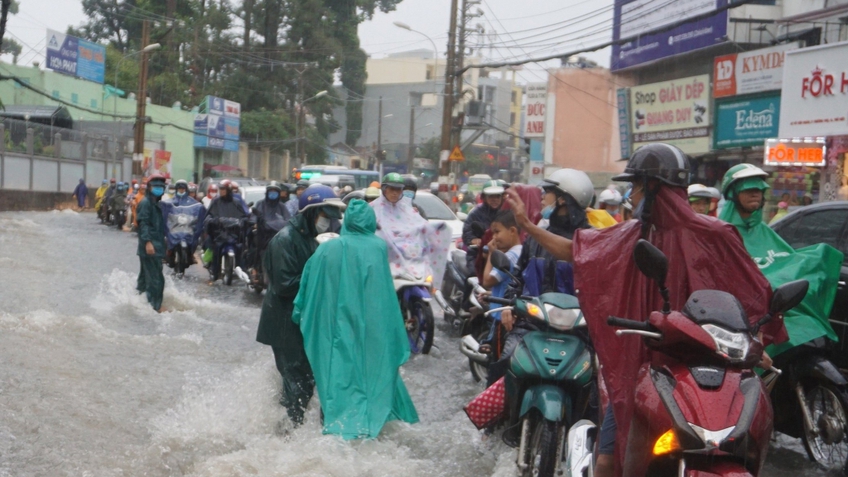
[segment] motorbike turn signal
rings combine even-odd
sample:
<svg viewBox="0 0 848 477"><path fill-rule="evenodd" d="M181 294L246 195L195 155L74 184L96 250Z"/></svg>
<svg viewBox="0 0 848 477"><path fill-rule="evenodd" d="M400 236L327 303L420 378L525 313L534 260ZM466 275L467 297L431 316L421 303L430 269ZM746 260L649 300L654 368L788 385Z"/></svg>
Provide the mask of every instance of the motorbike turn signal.
<svg viewBox="0 0 848 477"><path fill-rule="evenodd" d="M657 456L664 455L681 449L681 447L673 430L670 429L658 438L653 448L653 454Z"/></svg>
<svg viewBox="0 0 848 477"><path fill-rule="evenodd" d="M544 319L545 317L543 312L541 308L537 305L531 303L527 305L527 310L529 314L535 317L540 319Z"/></svg>

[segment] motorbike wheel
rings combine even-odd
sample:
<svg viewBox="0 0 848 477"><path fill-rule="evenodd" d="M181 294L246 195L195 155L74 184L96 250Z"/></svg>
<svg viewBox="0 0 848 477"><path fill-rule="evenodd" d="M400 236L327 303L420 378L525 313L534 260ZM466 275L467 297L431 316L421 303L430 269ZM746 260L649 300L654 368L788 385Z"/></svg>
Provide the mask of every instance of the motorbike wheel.
<svg viewBox="0 0 848 477"><path fill-rule="evenodd" d="M486 383L488 379L488 365L480 363L474 360L469 358L469 365L472 376L475 382L482 382ZM478 343L481 343L489 337L489 330L482 329L474 336Z"/></svg>
<svg viewBox="0 0 848 477"><path fill-rule="evenodd" d="M522 477L554 477L557 466L558 451L562 443L561 432L559 423L544 419L538 412L534 412L524 419L531 419L525 462L529 464L522 474Z"/></svg>
<svg viewBox="0 0 848 477"><path fill-rule="evenodd" d="M804 432L802 438L806 450L810 459L826 469L843 469L848 459L848 397L844 391L829 383L818 382L805 388L805 396L816 431L815 435L804 426Z"/></svg>
<svg viewBox="0 0 848 477"><path fill-rule="evenodd" d="M233 276L234 272L234 258L228 255L224 257L224 283L228 286L232 285Z"/></svg>
<svg viewBox="0 0 848 477"><path fill-rule="evenodd" d="M174 265L175 271L177 278L183 278L185 271L185 262L184 251L182 247L178 247L175 252L174 261Z"/></svg>
<svg viewBox="0 0 848 477"><path fill-rule="evenodd" d="M411 352L415 354L428 354L431 349L433 343L434 327L435 329L433 313L429 304L420 300L415 300L410 302L405 314L405 323L410 344Z"/></svg>

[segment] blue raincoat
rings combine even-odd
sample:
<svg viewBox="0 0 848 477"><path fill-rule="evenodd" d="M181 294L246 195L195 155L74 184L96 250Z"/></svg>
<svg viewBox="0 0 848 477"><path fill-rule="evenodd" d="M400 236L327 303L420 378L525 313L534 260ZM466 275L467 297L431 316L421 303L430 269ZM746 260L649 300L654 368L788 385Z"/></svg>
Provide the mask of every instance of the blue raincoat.
<svg viewBox="0 0 848 477"><path fill-rule="evenodd" d="M418 415L400 375L399 367L407 361L410 353L409 345L389 266L386 242L375 235L377 223L375 213L364 201L356 199L349 204L346 212L340 238L322 244L308 261L302 275L299 293L295 300L292 321L301 327L305 350L314 374L324 414L324 434L337 434L345 439L376 438L386 422L398 419L411 423L418 422Z"/></svg>

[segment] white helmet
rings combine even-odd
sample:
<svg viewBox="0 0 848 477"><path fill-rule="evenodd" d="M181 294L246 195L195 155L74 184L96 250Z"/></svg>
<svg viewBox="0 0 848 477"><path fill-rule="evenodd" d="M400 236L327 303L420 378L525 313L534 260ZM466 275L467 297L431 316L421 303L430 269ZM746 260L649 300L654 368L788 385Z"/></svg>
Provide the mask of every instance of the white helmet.
<svg viewBox="0 0 848 477"><path fill-rule="evenodd" d="M720 193L716 188L708 187L701 184L692 184L687 188L687 193L690 198L705 198L716 199L720 198Z"/></svg>
<svg viewBox="0 0 848 477"><path fill-rule="evenodd" d="M590 179L586 173L574 169L564 168L555 171L545 178L542 185L543 188L547 188L552 187L572 197L580 207L585 208L590 206L594 195L594 187Z"/></svg>
<svg viewBox="0 0 848 477"><path fill-rule="evenodd" d="M608 205L614 205L616 206L622 204L622 196L617 190L608 188L601 192L598 199L599 203L604 203Z"/></svg>

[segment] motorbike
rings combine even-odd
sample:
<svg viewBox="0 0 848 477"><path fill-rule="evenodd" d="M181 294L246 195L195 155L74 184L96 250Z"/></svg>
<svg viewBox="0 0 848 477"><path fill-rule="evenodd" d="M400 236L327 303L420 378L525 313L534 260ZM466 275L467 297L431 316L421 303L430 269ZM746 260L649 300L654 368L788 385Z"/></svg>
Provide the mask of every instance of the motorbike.
<svg viewBox="0 0 848 477"><path fill-rule="evenodd" d="M474 286L470 280L474 277L476 281L476 271L467 267L466 259L467 251L458 248L451 251L450 258L447 263L441 289L435 291L434 296L436 301L443 310L445 320L450 322L454 330L459 332L463 335L470 333L471 319L471 303L469 299L472 294ZM486 229L479 223L475 222L470 225L475 236L482 238ZM468 250L477 249L477 245L467 246Z"/></svg>
<svg viewBox="0 0 848 477"><path fill-rule="evenodd" d="M433 343L435 328L433 312L431 306L432 297L430 293L433 279L407 276L400 276L393 279L409 341L410 349L413 354L429 354Z"/></svg>
<svg viewBox="0 0 848 477"><path fill-rule="evenodd" d="M737 299L728 293L716 290L699 290L691 294L682 310L672 312L665 282L668 266L667 258L661 251L645 240L640 240L634 251L634 258L640 271L657 284L664 302L662 311L653 311L645 322L613 317L608 318L608 325L620 328L615 335L639 335L651 351L651 361L641 367L636 378L634 408L623 464L624 476L758 476L764 462L772 431L773 413L764 384L753 369L762 359L762 345L755 338L760 326L801 302L809 285L802 280L785 284L775 290L767 314L752 327ZM582 422L570 430L566 468L570 475L591 475L591 448L585 444L593 439L596 431L590 423ZM771 366L770 371L779 374L779 370Z"/></svg>
<svg viewBox="0 0 848 477"><path fill-rule="evenodd" d="M566 435L572 425L591 415L595 371L594 356L585 322L576 296L558 293L547 293L537 297L522 297L515 299L488 298L489 302L504 306L490 310L486 314L510 309L520 318L536 323L542 329L527 332L516 347L510 359L504 382L509 419L507 431L520 426L517 463L523 477L535 476L548 477L561 474ZM492 266L506 273L510 270L510 261L501 251L492 251ZM504 438L506 444L516 444Z"/></svg>
<svg viewBox="0 0 848 477"><path fill-rule="evenodd" d="M213 272L212 281L222 278L225 284L229 286L232 285L233 277L237 274L236 269L238 265L237 258L240 254L243 242L242 236L244 227L244 219L225 217L221 217L216 219L214 228L215 232L212 239L214 252L213 260L217 262L217 271Z"/></svg>
<svg viewBox="0 0 848 477"><path fill-rule="evenodd" d="M256 209L253 209L253 216L257 217L255 224L251 226L246 234L242 262L248 264L254 262L246 274L239 267L236 272L242 280L246 282L249 288L259 295L267 286L262 260L267 245L276 233L284 227L287 222L284 218L278 215L274 221L268 221L256 213ZM253 208L253 203L249 203L249 207Z"/></svg>
<svg viewBox="0 0 848 477"><path fill-rule="evenodd" d="M468 283L472 291L469 295L470 306L468 323L474 323L460 341L460 351L469 359L469 368L475 382L486 382L488 377L488 364L499 359L499 350L502 339L496 333L496 323L486 311L489 307L485 307L478 301L477 296L487 292L479 283L477 277L469 277Z"/></svg>
<svg viewBox="0 0 848 477"><path fill-rule="evenodd" d="M166 242L169 250L168 261L178 278L182 278L187 268L194 262L193 257L197 244L199 233L199 228L205 209L202 204L196 203L191 205L179 206L171 206L168 212L166 223Z"/></svg>

